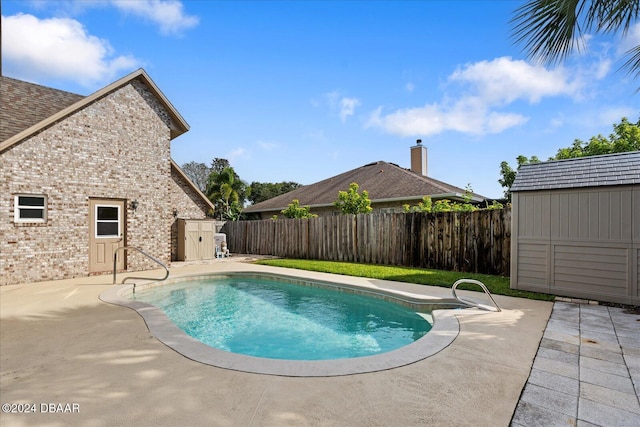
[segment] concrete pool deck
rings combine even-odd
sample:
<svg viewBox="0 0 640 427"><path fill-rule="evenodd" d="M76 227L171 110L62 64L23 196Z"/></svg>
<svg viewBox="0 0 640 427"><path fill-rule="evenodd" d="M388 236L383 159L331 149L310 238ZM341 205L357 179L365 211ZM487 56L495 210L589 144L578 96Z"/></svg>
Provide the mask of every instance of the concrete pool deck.
<svg viewBox="0 0 640 427"><path fill-rule="evenodd" d="M135 311L99 301L98 296L111 287L111 275L0 287L0 396L3 404L36 404L36 413L0 413L0 426L93 426L114 425L267 426L346 425L351 426L444 425L506 426L510 423L528 378L554 303L499 296L494 296L503 312L456 311L460 329L458 337L440 352L410 365L378 372L334 377L297 378L240 372L206 365L185 358L151 336L143 320ZM230 271L263 271L290 274L294 271L232 261L172 267L171 276ZM341 281L389 286L405 292L450 296L450 289L338 276ZM329 280L337 276L295 270L295 274L312 279ZM482 299L480 293L463 293L466 298Z"/></svg>

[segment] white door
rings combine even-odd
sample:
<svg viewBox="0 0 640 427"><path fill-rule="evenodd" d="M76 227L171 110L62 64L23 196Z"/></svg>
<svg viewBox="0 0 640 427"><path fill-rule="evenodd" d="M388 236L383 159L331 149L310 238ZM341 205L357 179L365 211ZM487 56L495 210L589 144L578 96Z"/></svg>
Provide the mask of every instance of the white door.
<svg viewBox="0 0 640 427"><path fill-rule="evenodd" d="M91 199L89 205L89 215L90 219L89 236L89 273L102 272L109 272L113 271L113 259L115 251L120 247L124 246L124 225L125 203L123 200ZM125 269L125 255L123 251L119 251L116 267L117 270L121 271Z"/></svg>

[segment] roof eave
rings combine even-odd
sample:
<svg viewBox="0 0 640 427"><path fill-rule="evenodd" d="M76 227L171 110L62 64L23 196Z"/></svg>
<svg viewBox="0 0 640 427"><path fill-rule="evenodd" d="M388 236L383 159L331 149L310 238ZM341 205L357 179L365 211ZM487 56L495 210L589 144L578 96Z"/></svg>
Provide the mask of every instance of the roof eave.
<svg viewBox="0 0 640 427"><path fill-rule="evenodd" d="M66 108L56 113L0 143L0 153L14 145L48 127L123 86L135 79L141 77L154 94L161 102L168 112L171 118L170 131L170 139L176 138L189 130L189 125L168 100L143 69L141 68L97 91Z"/></svg>
<svg viewBox="0 0 640 427"><path fill-rule="evenodd" d="M419 200L423 199L425 197L430 197L433 199L450 199L465 200L466 195L461 193L439 193L441 194L426 195L408 196L396 197L392 198L374 199L371 200L371 204L384 203L405 202ZM268 208L252 211L252 210L244 212L250 213L273 212L278 212L287 208L285 207ZM311 209L318 208L331 207L334 203L324 204L303 204ZM474 196L471 196L470 201L476 202L480 203L486 199Z"/></svg>
<svg viewBox="0 0 640 427"><path fill-rule="evenodd" d="M146 84L151 88L154 94L162 103L167 110L171 118L171 123L170 127L171 131L171 140L187 132L191 128L186 121L146 72L142 68L122 79L125 82L140 76L144 79Z"/></svg>
<svg viewBox="0 0 640 427"><path fill-rule="evenodd" d="M215 210L215 206L208 198L188 177L184 172L172 158L170 160L171 165L174 169L186 182L198 195L211 209Z"/></svg>

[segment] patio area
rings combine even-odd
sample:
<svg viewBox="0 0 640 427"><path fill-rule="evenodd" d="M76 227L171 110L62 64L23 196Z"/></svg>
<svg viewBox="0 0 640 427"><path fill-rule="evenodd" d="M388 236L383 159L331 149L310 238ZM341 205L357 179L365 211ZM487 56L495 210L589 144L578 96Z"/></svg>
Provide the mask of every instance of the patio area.
<svg viewBox="0 0 640 427"><path fill-rule="evenodd" d="M435 355L409 365L385 371L336 377L298 378L247 373L208 366L185 358L151 336L143 320L135 311L99 301L98 296L111 286L111 275L0 287L0 346L1 366L0 387L3 404L36 404L36 413L0 413L1 426L104 426L111 425L270 426L314 426L337 425L361 426L411 425L506 426L510 423L528 378L554 303L499 296L494 296L503 311L498 313L459 309L456 315L461 330L453 343ZM291 275L294 271L239 262L236 257L207 263L173 266L171 276L229 271L255 271L278 272ZM307 278L395 288L407 292L440 295L449 289L299 271L294 273ZM76 411L59 411L67 405Z"/></svg>

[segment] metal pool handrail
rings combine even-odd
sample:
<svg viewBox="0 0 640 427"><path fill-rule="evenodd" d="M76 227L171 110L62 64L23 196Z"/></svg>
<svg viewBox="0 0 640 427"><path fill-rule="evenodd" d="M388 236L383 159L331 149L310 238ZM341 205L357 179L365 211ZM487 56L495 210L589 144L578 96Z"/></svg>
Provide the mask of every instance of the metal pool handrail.
<svg viewBox="0 0 640 427"><path fill-rule="evenodd" d="M142 254L156 263L163 267L166 273L163 278L133 277L134 276L124 278L120 284L124 284L127 280L138 280L161 281L167 279L169 276L169 271L166 265L154 257L150 255L141 249L137 247L131 246L121 246L123 247L118 247L114 253L113 274L113 284L116 285L116 275L117 255L119 250L125 251L131 249L135 250ZM135 291L135 283L134 285L134 293Z"/></svg>
<svg viewBox="0 0 640 427"><path fill-rule="evenodd" d="M482 289L488 296L495 307L497 312L501 311L500 307L497 304L491 294L487 288L482 282L472 279L460 279L455 282L451 288L454 299L455 298L462 303L468 305L479 308L486 309L483 305L467 300L461 298L456 295L456 289L459 284L466 283L471 284L475 284L481 287Z"/></svg>

